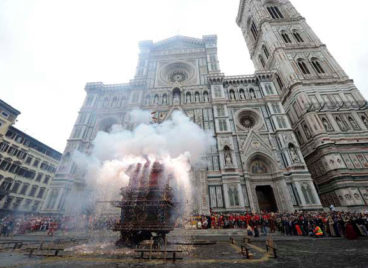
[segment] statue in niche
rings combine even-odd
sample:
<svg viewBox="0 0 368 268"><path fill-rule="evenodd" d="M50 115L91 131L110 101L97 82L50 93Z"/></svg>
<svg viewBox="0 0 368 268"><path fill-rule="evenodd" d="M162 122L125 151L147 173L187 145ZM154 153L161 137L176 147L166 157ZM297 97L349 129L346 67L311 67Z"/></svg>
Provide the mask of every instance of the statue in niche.
<svg viewBox="0 0 368 268"><path fill-rule="evenodd" d="M326 131L331 131L332 129L332 128L327 119L326 118L322 118L322 122L324 126Z"/></svg>
<svg viewBox="0 0 368 268"><path fill-rule="evenodd" d="M227 146L225 146L224 150L225 166L232 166L233 164L232 158L231 155L231 151L229 147Z"/></svg>
<svg viewBox="0 0 368 268"><path fill-rule="evenodd" d="M231 100L235 100L235 94L233 90L231 90L230 93L230 98Z"/></svg>
<svg viewBox="0 0 368 268"><path fill-rule="evenodd" d="M167 96L166 93L163 97L163 104L167 104Z"/></svg>
<svg viewBox="0 0 368 268"><path fill-rule="evenodd" d="M336 121L342 131L348 130L347 129L344 123L341 119L340 117L336 117Z"/></svg>
<svg viewBox="0 0 368 268"><path fill-rule="evenodd" d="M306 136L308 139L311 138L311 134L307 125L305 124L304 123L304 128Z"/></svg>
<svg viewBox="0 0 368 268"><path fill-rule="evenodd" d="M243 89L242 88L239 92L240 98L242 100L246 99L245 94Z"/></svg>
<svg viewBox="0 0 368 268"><path fill-rule="evenodd" d="M361 117L361 118L365 126L368 128L368 121L366 117L364 116Z"/></svg>
<svg viewBox="0 0 368 268"><path fill-rule="evenodd" d="M251 99L256 99L256 95L254 89L252 88L250 89L249 90L249 94Z"/></svg>
<svg viewBox="0 0 368 268"><path fill-rule="evenodd" d="M225 155L225 165L228 166L232 165L233 164L230 152L226 152Z"/></svg>
<svg viewBox="0 0 368 268"><path fill-rule="evenodd" d="M176 105L180 104L180 91L178 90L174 90L173 97L173 104Z"/></svg>
<svg viewBox="0 0 368 268"><path fill-rule="evenodd" d="M191 101L191 96L188 92L188 94L186 94L186 103L190 103Z"/></svg>
<svg viewBox="0 0 368 268"><path fill-rule="evenodd" d="M349 116L348 121L349 119L350 124L352 125L354 129L360 129L360 128L356 122L353 118Z"/></svg>
<svg viewBox="0 0 368 268"><path fill-rule="evenodd" d="M299 159L298 153L296 147L292 144L290 144L289 147L290 154L292 162L295 163L300 163L300 157Z"/></svg>
<svg viewBox="0 0 368 268"><path fill-rule="evenodd" d="M208 97L208 93L206 91L203 95L204 97L204 101L207 102L209 101Z"/></svg>
<svg viewBox="0 0 368 268"><path fill-rule="evenodd" d="M200 98L198 97L200 97L198 93L196 93L195 96L195 102L200 102Z"/></svg>

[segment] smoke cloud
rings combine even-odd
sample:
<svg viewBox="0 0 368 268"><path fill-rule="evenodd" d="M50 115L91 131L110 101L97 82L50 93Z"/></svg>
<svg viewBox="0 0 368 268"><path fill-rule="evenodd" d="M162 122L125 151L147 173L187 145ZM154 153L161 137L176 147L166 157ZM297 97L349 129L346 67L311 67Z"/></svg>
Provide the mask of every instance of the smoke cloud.
<svg viewBox="0 0 368 268"><path fill-rule="evenodd" d="M120 125L113 126L110 133L102 132L98 133L93 143L93 149L90 155L86 155L78 152L74 153L73 158L79 167L83 168L86 175L86 181L90 189L90 202L94 202L98 200L103 200L108 201L120 199L119 194L120 188L126 186L129 182L129 167L138 163L144 164L148 159L151 163L158 161L165 166L165 171L174 175L175 179L173 183L176 187L182 191L186 199L191 199L191 184L190 179L192 166L204 165L201 158L215 141L210 133L203 130L196 124L191 121L183 112L178 111L174 111L170 119L158 124L152 123L152 116L150 112L139 110L134 110L129 114L130 124L137 126L131 130L125 129Z"/></svg>

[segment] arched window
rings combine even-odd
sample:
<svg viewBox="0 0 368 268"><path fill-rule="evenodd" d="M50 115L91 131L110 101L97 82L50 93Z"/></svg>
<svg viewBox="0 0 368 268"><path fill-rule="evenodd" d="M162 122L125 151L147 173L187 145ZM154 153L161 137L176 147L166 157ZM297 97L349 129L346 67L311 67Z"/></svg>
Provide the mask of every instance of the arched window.
<svg viewBox="0 0 368 268"><path fill-rule="evenodd" d="M148 105L150 104L150 95L147 95L145 99L145 104Z"/></svg>
<svg viewBox="0 0 368 268"><path fill-rule="evenodd" d="M254 39L257 39L258 33L257 27L256 26L254 22L254 20L251 24L251 31L253 35Z"/></svg>
<svg viewBox="0 0 368 268"><path fill-rule="evenodd" d="M233 164L232 156L231 151L231 149L227 146L225 146L223 150L224 150L224 158L225 166L232 166Z"/></svg>
<svg viewBox="0 0 368 268"><path fill-rule="evenodd" d="M299 130L296 131L296 136L299 143L299 144L303 144L304 142L304 141L301 134Z"/></svg>
<svg viewBox="0 0 368 268"><path fill-rule="evenodd" d="M154 104L158 104L159 102L159 96L156 94L154 97Z"/></svg>
<svg viewBox="0 0 368 268"><path fill-rule="evenodd" d="M304 60L302 59L298 59L298 65L303 74L310 74L310 72Z"/></svg>
<svg viewBox="0 0 368 268"><path fill-rule="evenodd" d="M239 206L239 202L238 191L237 187L234 185L230 185L228 188L228 194L230 205L231 206Z"/></svg>
<svg viewBox="0 0 368 268"><path fill-rule="evenodd" d="M230 97L231 100L235 100L235 94L234 90L231 89L229 93Z"/></svg>
<svg viewBox="0 0 368 268"><path fill-rule="evenodd" d="M285 118L283 116L279 116L278 118L277 116L277 121L279 128L287 128L287 124Z"/></svg>
<svg viewBox="0 0 368 268"><path fill-rule="evenodd" d="M255 100L256 96L255 92L253 88L250 88L249 91L249 93L252 100L254 98Z"/></svg>
<svg viewBox="0 0 368 268"><path fill-rule="evenodd" d="M313 66L317 73L322 74L326 73L325 72L320 63L318 59L317 58L313 58L311 62Z"/></svg>
<svg viewBox="0 0 368 268"><path fill-rule="evenodd" d="M126 96L123 96L121 99L121 105L125 104L127 100Z"/></svg>
<svg viewBox="0 0 368 268"><path fill-rule="evenodd" d="M205 90L203 94L204 102L208 102L209 101L208 92L206 91Z"/></svg>
<svg viewBox="0 0 368 268"><path fill-rule="evenodd" d="M262 49L267 59L269 58L269 53L267 48L264 44L262 47Z"/></svg>
<svg viewBox="0 0 368 268"><path fill-rule="evenodd" d="M314 194L313 193L312 189L310 185L308 185L307 188L307 192L309 196L309 198L312 204L316 203L315 202Z"/></svg>
<svg viewBox="0 0 368 268"><path fill-rule="evenodd" d="M200 102L200 96L199 92L195 92L195 102Z"/></svg>
<svg viewBox="0 0 368 268"><path fill-rule="evenodd" d="M111 132L113 126L117 124L118 123L116 119L114 118L107 118L103 119L103 120L99 122L99 127L97 128L101 131L107 132L107 133Z"/></svg>
<svg viewBox="0 0 368 268"><path fill-rule="evenodd" d="M111 104L111 107L117 107L118 102L118 98L116 97L114 97Z"/></svg>
<svg viewBox="0 0 368 268"><path fill-rule="evenodd" d="M263 67L264 69L265 67L265 62L262 56L260 54L259 56L259 60Z"/></svg>
<svg viewBox="0 0 368 268"><path fill-rule="evenodd" d="M344 131L348 130L347 123L338 116L335 117L336 122L341 130Z"/></svg>
<svg viewBox="0 0 368 268"><path fill-rule="evenodd" d="M298 43L303 43L304 41L299 32L295 30L293 33L294 38L295 38Z"/></svg>
<svg viewBox="0 0 368 268"><path fill-rule="evenodd" d="M276 80L280 88L280 90L282 90L284 86L284 85L280 77L278 77L280 76L276 74Z"/></svg>
<svg viewBox="0 0 368 268"><path fill-rule="evenodd" d="M190 103L191 101L191 94L192 93L188 92L186 94L186 103Z"/></svg>
<svg viewBox="0 0 368 268"><path fill-rule="evenodd" d="M267 96L268 95L272 95L273 93L273 91L271 85L267 84L265 86Z"/></svg>
<svg viewBox="0 0 368 268"><path fill-rule="evenodd" d="M173 104L180 104L181 98L181 92L179 88L175 88L173 91L172 95L173 97Z"/></svg>
<svg viewBox="0 0 368 268"><path fill-rule="evenodd" d="M284 31L283 32L282 30L281 35L285 43L292 43L292 42L288 34Z"/></svg>
<svg viewBox="0 0 368 268"><path fill-rule="evenodd" d="M162 104L167 104L167 95L166 92L163 96L162 102L164 103Z"/></svg>
<svg viewBox="0 0 368 268"><path fill-rule="evenodd" d="M306 136L308 139L311 138L311 133L307 125L305 123L303 126Z"/></svg>
<svg viewBox="0 0 368 268"><path fill-rule="evenodd" d="M311 204L311 201L307 192L307 190L305 186L302 186L302 192L306 202L306 204Z"/></svg>
<svg viewBox="0 0 368 268"><path fill-rule="evenodd" d="M333 129L330 124L326 118L322 118L322 122L324 126L325 130L329 132L329 131L333 131Z"/></svg>
<svg viewBox="0 0 368 268"><path fill-rule="evenodd" d="M350 116L348 118L349 122L354 129L356 130L360 130L360 127L359 126L354 119Z"/></svg>
<svg viewBox="0 0 368 268"><path fill-rule="evenodd" d="M269 6L271 7L267 7L267 9L273 19L280 19L284 18L284 17L281 12L277 6Z"/></svg>
<svg viewBox="0 0 368 268"><path fill-rule="evenodd" d="M109 104L109 98L107 97L105 97L103 103L103 107L107 107Z"/></svg>
<svg viewBox="0 0 368 268"><path fill-rule="evenodd" d="M361 119L365 126L368 128L368 121L367 117L363 115L362 117L361 115Z"/></svg>

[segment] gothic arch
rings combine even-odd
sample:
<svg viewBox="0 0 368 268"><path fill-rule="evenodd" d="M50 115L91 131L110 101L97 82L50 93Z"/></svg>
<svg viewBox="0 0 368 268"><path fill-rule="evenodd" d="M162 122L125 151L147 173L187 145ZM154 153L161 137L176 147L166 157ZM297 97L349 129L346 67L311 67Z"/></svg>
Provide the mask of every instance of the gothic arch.
<svg viewBox="0 0 368 268"><path fill-rule="evenodd" d="M229 90L229 99L232 100L236 100L236 97L235 92L232 88L230 89Z"/></svg>
<svg viewBox="0 0 368 268"><path fill-rule="evenodd" d="M113 97L111 104L111 107L118 107L118 105L119 101L117 96Z"/></svg>
<svg viewBox="0 0 368 268"><path fill-rule="evenodd" d="M209 96L208 91L204 91L203 94L203 98L204 102L209 102Z"/></svg>
<svg viewBox="0 0 368 268"><path fill-rule="evenodd" d="M239 92L240 99L245 100L246 98L245 92L243 88L241 88L240 87Z"/></svg>
<svg viewBox="0 0 368 268"><path fill-rule="evenodd" d="M246 163L246 170L247 170L249 174L258 175L268 175L276 173L277 169L277 164L272 158L272 157L264 153L260 152L255 152L248 157L245 163Z"/></svg>
<svg viewBox="0 0 368 268"><path fill-rule="evenodd" d="M196 91L194 95L194 102L197 102L195 103L202 101L200 100L200 96L199 92Z"/></svg>
<svg viewBox="0 0 368 268"><path fill-rule="evenodd" d="M150 105L150 102L151 98L149 94L147 96L146 94L145 101L145 105Z"/></svg>
<svg viewBox="0 0 368 268"><path fill-rule="evenodd" d="M106 96L103 100L102 106L104 107L108 107L109 105L109 98L107 97Z"/></svg>
<svg viewBox="0 0 368 268"><path fill-rule="evenodd" d="M155 105L159 104L159 96L160 95L156 94L155 93L154 100L153 104L157 104Z"/></svg>
<svg viewBox="0 0 368 268"><path fill-rule="evenodd" d="M172 94L172 103L175 104L179 104L181 101L181 89L177 87L175 87L174 89L173 87Z"/></svg>
<svg viewBox="0 0 368 268"><path fill-rule="evenodd" d="M191 93L190 92L186 92L185 97L185 102L187 103L191 103L192 102Z"/></svg>
<svg viewBox="0 0 368 268"><path fill-rule="evenodd" d="M168 97L166 93L164 93L162 97L162 103L164 104L168 104Z"/></svg>
<svg viewBox="0 0 368 268"><path fill-rule="evenodd" d="M106 117L108 118L103 118L103 119L99 121L98 126L98 130L101 131L109 133L112 129L112 126L118 124L119 124L119 122L117 118L113 117Z"/></svg>

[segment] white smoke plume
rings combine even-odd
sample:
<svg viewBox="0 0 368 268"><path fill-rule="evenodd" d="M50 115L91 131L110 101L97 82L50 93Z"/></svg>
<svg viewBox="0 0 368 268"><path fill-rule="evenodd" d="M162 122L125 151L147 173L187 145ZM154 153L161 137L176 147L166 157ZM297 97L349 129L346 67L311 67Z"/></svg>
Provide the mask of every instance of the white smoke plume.
<svg viewBox="0 0 368 268"><path fill-rule="evenodd" d="M125 129L119 125L113 125L111 133L101 132L98 133L93 143L93 149L90 155L85 155L78 152L74 154L74 160L79 166L84 168L86 173L86 182L92 190L90 196L94 201L99 200L119 200L119 189L127 185L129 182L128 168L133 164L141 163L143 164L149 159L151 163L158 161L164 165L166 171L174 175L176 186L182 190L186 196L185 198L190 198L191 191L190 178L191 166L201 164L201 158L209 148L214 143L214 139L210 133L203 130L180 111L173 112L170 119L159 124L155 124L151 123L152 119L151 112L139 110L135 110L130 113L130 123L137 126L132 130Z"/></svg>

